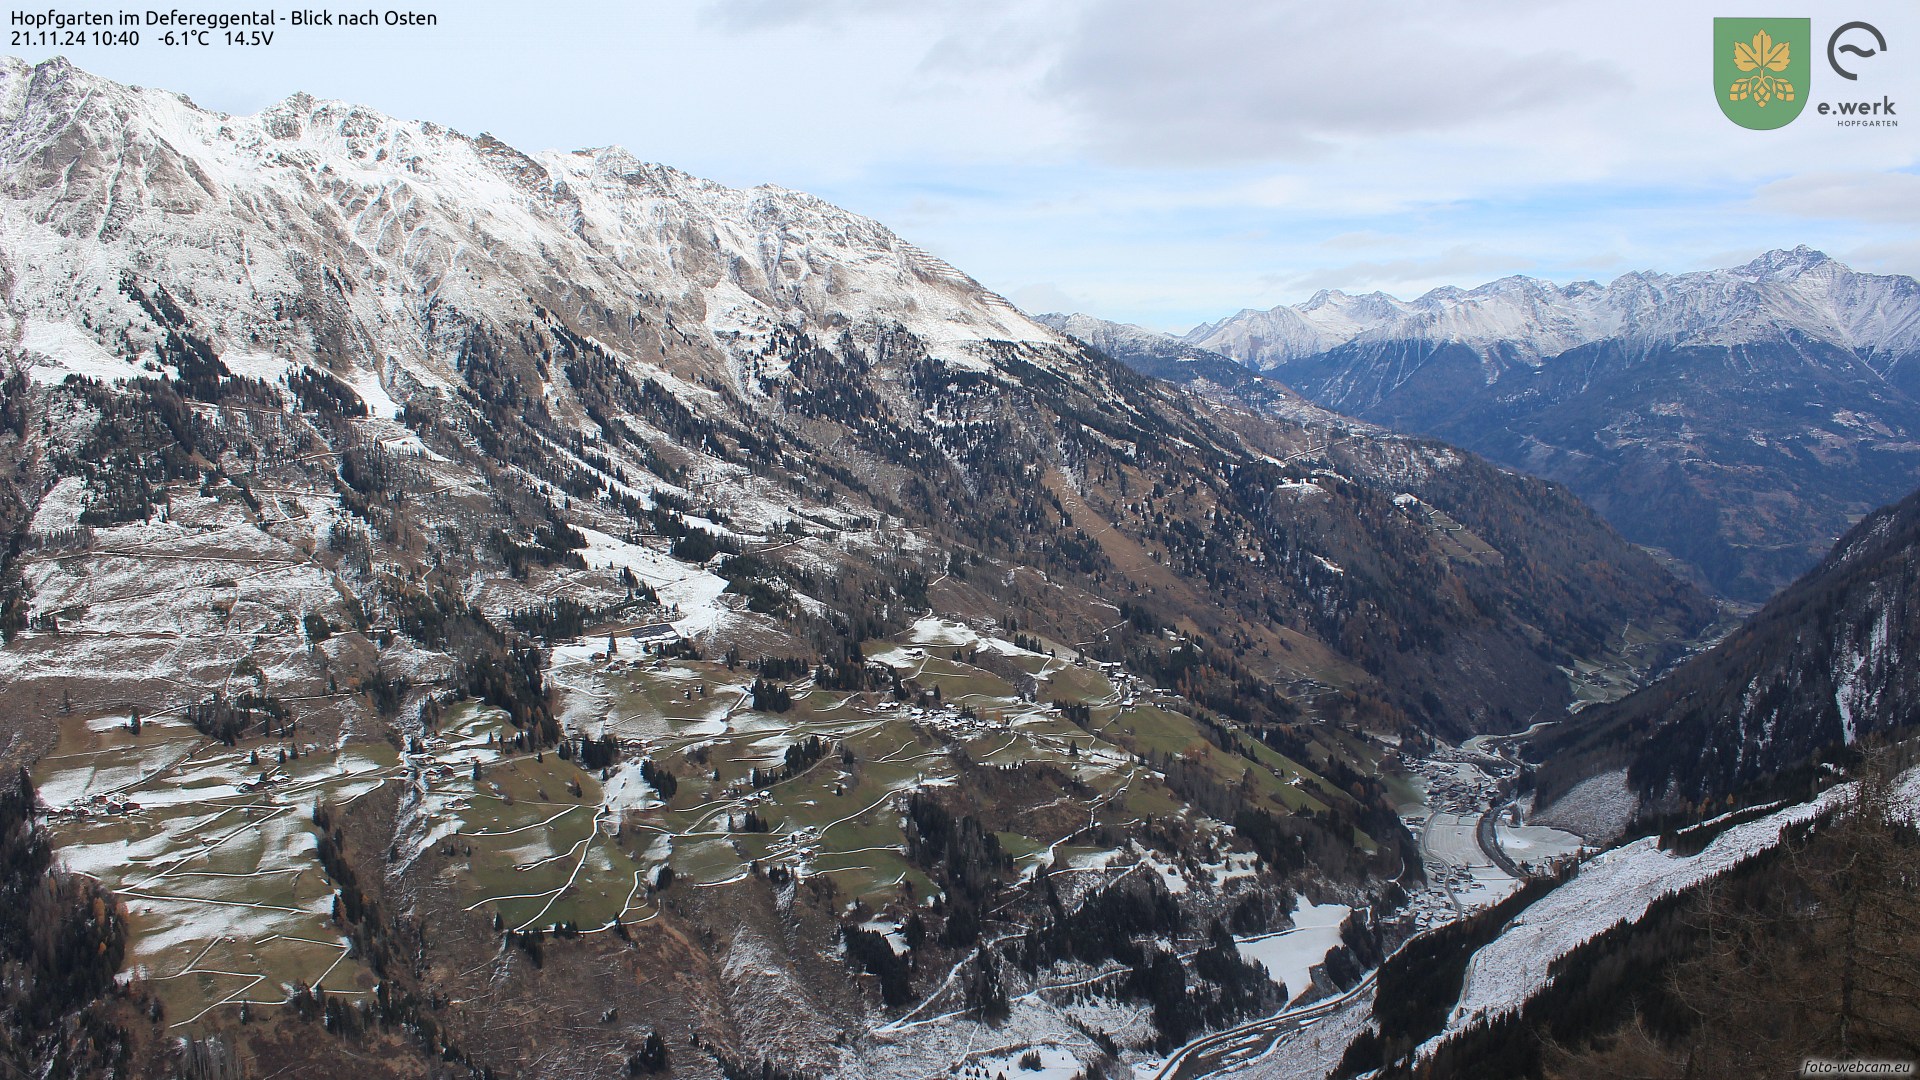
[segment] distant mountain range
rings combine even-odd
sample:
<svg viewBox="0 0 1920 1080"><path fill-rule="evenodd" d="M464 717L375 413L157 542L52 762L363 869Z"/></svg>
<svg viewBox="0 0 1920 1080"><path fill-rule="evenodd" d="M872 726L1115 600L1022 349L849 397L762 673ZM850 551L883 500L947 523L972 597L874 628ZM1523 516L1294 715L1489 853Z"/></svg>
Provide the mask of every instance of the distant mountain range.
<svg viewBox="0 0 1920 1080"><path fill-rule="evenodd" d="M1920 479L1920 284L1908 277L1857 273L1819 252L1803 247L1769 253L1737 268L1676 275L1645 273L1564 286L1513 276L1470 290L1443 287L1408 302L1382 294L1320 293L1304 304L1245 312L1193 329L1178 344L1235 359L1286 384L1320 406L1395 429L1442 437L1505 464L1565 483L1632 540L1667 552L1699 580L1730 599L1759 603L1804 570L1860 515L1906 494Z"/></svg>
<svg viewBox="0 0 1920 1080"><path fill-rule="evenodd" d="M1590 281L1563 285L1512 275L1471 290L1443 286L1407 302L1379 292L1354 296L1335 290L1321 291L1304 304L1242 313L1194 328L1182 340L1235 357L1264 372L1355 344L1416 341L1464 345L1497 365L1504 359L1528 368L1579 347L1613 339L1645 350L1677 346L1736 346L1791 336L1850 350L1909 392L1920 389L1920 368L1911 363L1920 351L1920 284L1907 277L1857 273L1823 253L1803 246L1769 252L1740 267L1683 274L1630 273L1604 286ZM1364 392L1358 383L1348 393Z"/></svg>

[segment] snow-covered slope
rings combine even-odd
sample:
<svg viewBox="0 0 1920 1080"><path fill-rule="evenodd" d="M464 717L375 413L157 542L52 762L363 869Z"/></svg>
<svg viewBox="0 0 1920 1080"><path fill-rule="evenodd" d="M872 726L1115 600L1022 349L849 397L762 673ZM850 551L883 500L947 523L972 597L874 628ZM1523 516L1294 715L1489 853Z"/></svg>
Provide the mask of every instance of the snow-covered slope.
<svg viewBox="0 0 1920 1080"><path fill-rule="evenodd" d="M804 194L772 187L736 190L638 159L618 147L527 156L493 139L297 94L253 117L210 113L176 94L111 84L57 60L33 67L11 56L0 62L0 254L13 271L38 378L134 373L119 357L150 343L111 336L139 314L119 283L130 272L163 278L172 299L207 328L221 355L257 355L259 368L301 363L351 367L358 385L450 382L449 315L525 322L536 303L589 320L613 345L636 323L662 314L677 334L702 336L731 361L731 370L704 373L739 384L783 374L757 361L761 345L784 328L905 327L945 362L984 367L972 346L986 340L1057 344L1059 339L956 270L871 221Z"/></svg>
<svg viewBox="0 0 1920 1080"><path fill-rule="evenodd" d="M1574 878L1529 906L1469 960L1462 992L1442 1034L1425 1044L1423 1053L1464 1028L1517 1011L1549 984L1554 963L1614 926L1638 921L1655 901L1705 882L1778 845L1789 826L1815 819L1847 804L1857 791L1855 783L1834 786L1810 802L1795 805L1729 828L1696 854L1687 857L1660 850L1657 837L1648 837L1602 854L1581 867ZM1920 771L1909 771L1895 784L1895 804L1912 808L1920 798Z"/></svg>
<svg viewBox="0 0 1920 1080"><path fill-rule="evenodd" d="M1542 804L1557 801L1588 778L1627 766L1626 780L1644 805L1660 810L1682 802L1704 804L1799 771L1823 748L1883 737L1920 721L1920 604L1920 491L1896 504L1876 511L1848 532L1819 566L1783 591L1726 639L1636 694L1583 713L1581 723L1536 739Z"/></svg>

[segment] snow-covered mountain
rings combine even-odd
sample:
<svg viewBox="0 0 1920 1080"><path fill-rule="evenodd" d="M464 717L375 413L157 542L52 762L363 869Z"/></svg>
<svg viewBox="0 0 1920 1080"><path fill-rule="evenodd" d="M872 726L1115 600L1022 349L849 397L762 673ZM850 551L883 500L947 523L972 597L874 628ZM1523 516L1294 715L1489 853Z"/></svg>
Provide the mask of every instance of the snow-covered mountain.
<svg viewBox="0 0 1920 1080"><path fill-rule="evenodd" d="M73 370L107 377L135 374L125 357L153 343L153 334L108 340L106 328L140 323L138 304L119 287L126 276L164 276L175 303L198 320L234 370L274 378L298 363L332 366L375 401L402 399L409 388L457 384L446 344L474 317L520 322L536 306L588 321L597 340L641 354L635 334L697 335L710 348L705 370L682 371L739 387L785 375L764 349L773 336L798 329L872 336L883 327L908 329L939 361L983 369L981 341L1058 345L1059 339L959 272L874 223L802 193L771 187L737 191L610 148L527 156L493 139L298 94L250 118L208 113L174 93L114 85L56 60L34 68L10 56L0 63L0 161L8 204L0 244L15 272L29 355L49 379Z"/></svg>
<svg viewBox="0 0 1920 1080"><path fill-rule="evenodd" d="M1852 351L1872 360L1882 374L1902 382L1917 375L1901 368L1920 354L1920 283L1906 276L1859 274L1822 253L1804 246L1767 252L1741 267L1681 274L1635 272L1603 285L1590 281L1561 285L1516 275L1468 290L1444 286L1407 302L1378 292L1357 296L1325 289L1303 304L1248 311L1190 330L1184 341L1235 357L1260 371L1283 371L1290 363L1354 343L1416 342L1463 345L1483 356L1534 366L1583 345L1619 340L1633 349L1745 345L1795 336ZM1505 373L1499 367L1488 367L1490 381Z"/></svg>
<svg viewBox="0 0 1920 1080"><path fill-rule="evenodd" d="M1542 804L1614 770L1648 816L1680 806L1707 805L1772 784L1783 797L1801 791L1819 753L1896 736L1920 719L1920 666L1911 661L1920 651L1920 490L1900 502L1878 510L1848 532L1817 567L1787 588L1726 639L1642 691L1589 711L1583 722L1540 739Z"/></svg>
<svg viewBox="0 0 1920 1080"><path fill-rule="evenodd" d="M1063 486L1085 486L1089 454L1120 453L1133 463L1174 453L1226 483L1239 461L1284 463L1344 440L1371 484L1411 491L1406 455L1427 475L1459 455L1374 436L1274 389L1293 419L1280 426L1223 422L1193 399L1143 383L875 223L806 195L773 188L733 190L612 149L528 156L495 140L297 94L251 118L210 113L167 91L118 86L56 60L34 67L9 59L0 71L0 242L29 375L44 386L78 373L114 385L165 375L212 401L230 378L309 400L336 379L368 410L382 447L480 465L510 464L534 500L562 499L599 517L578 524L618 536L636 514L704 509L701 528L723 532L788 518L761 486L823 476L892 512L947 499L928 493L947 484L975 499L999 470L1060 473ZM77 497L60 521L144 514L134 489L118 486ZM1463 716L1522 708L1507 700L1461 706ZM1123 499L1113 513L1141 518L1166 511ZM730 491L747 499L740 506L692 506ZM472 476L452 488L478 498L487 486Z"/></svg>
<svg viewBox="0 0 1920 1080"><path fill-rule="evenodd" d="M1301 305L1239 315L1194 329L1186 342L1225 353L1293 387L1314 403L1390 427L1445 438L1507 464L1567 484L1631 539L1664 551L1689 573L1729 598L1757 603L1810 566L1848 524L1920 483L1920 284L1908 277L1861 274L1805 247L1768 253L1739 268L1675 275L1635 272L1603 286L1590 281L1564 286L1514 276L1470 290L1439 288L1412 301L1326 292Z"/></svg>

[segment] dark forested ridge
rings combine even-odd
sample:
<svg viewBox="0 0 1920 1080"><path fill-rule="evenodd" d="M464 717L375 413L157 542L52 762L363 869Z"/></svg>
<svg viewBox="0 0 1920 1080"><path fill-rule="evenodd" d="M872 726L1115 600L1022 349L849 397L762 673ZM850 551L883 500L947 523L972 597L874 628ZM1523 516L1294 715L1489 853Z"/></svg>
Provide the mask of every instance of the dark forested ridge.
<svg viewBox="0 0 1920 1080"><path fill-rule="evenodd" d="M1906 728L1920 718L1920 630L1920 492L1870 515L1846 534L1819 566L1788 588L1725 640L1641 692L1589 711L1537 741L1529 752L1542 762L1538 775L1541 803L1551 802L1580 779L1611 768L1626 767L1629 782L1650 810L1706 808L1732 794L1783 782L1782 796L1804 793L1804 779L1795 780L1817 757Z"/></svg>

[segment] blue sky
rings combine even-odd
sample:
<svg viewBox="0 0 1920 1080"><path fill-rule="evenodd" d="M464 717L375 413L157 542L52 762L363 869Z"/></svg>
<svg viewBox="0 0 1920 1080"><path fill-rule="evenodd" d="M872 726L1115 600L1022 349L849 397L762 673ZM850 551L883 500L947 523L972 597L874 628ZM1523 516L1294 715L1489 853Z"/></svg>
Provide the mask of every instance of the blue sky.
<svg viewBox="0 0 1920 1080"><path fill-rule="evenodd" d="M878 219L1032 310L1071 308L1176 332L1239 309L1303 300L1322 287L1412 295L1441 284L1471 285L1516 272L1564 280L1737 264L1770 247L1813 244L1863 269L1920 274L1920 47L1920 14L1911 3L1862 2L1816 14L1808 112L1777 132L1749 132L1722 119L1711 93L1711 16L1753 13L1694 4L1487 0L1420 4L1109 0L976 0L969 2L714 0L704 3L436 2L414 4L440 17L434 29L281 30L266 49L64 48L73 62L112 79L182 91L207 108L250 113L298 89L495 136L530 150L622 143L637 154L735 185L771 183L810 191ZM1888 37L1888 53L1856 63L1860 80L1845 84L1824 62L1827 33L1851 19L1871 21ZM1841 93L1892 98L1903 127L1842 129L1812 110ZM245 10L262 5L206 2L194 10ZM55 50L14 49L34 61Z"/></svg>

